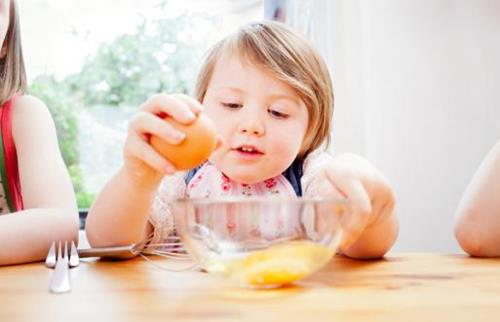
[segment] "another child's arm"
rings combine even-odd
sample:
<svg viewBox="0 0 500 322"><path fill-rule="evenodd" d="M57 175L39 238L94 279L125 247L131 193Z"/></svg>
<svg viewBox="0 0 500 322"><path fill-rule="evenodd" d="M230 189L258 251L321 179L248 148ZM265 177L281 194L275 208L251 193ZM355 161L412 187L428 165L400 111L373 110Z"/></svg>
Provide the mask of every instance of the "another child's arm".
<svg viewBox="0 0 500 322"><path fill-rule="evenodd" d="M22 96L16 99L14 104L12 133L17 152L21 188L24 206L24 210L9 214L0 216L0 265L15 264L43 260L47 254L51 241L56 240L78 241L78 214L74 192L68 173L59 150L55 128L50 113L43 103L34 97Z"/></svg>
<svg viewBox="0 0 500 322"><path fill-rule="evenodd" d="M344 222L345 236L340 250L345 256L362 259L382 257L391 247L396 239L398 231L398 222L394 213L395 199L393 192L386 178L366 160L356 155L350 154L344 154L334 158L327 154L327 162L323 160L319 166L319 171L315 177L314 182L310 182L310 187L314 189L314 194L319 194L326 197L342 197L347 198L350 204L351 214Z"/></svg>
<svg viewBox="0 0 500 322"><path fill-rule="evenodd" d="M164 114L169 115L181 123L187 124L195 120L195 115L201 112L203 108L198 102L184 95L166 95L160 94L152 97L140 107L139 112L134 116L129 125L129 129L124 149L124 164L118 172L105 186L96 199L90 210L86 224L86 231L89 242L93 246L105 246L122 245L142 242L152 230L152 226L148 222L149 211L154 197L162 178L167 174L173 174L175 170L171 163L159 154L154 149L149 143L149 136L153 134L172 144L180 143L183 139L183 133L177 130L171 125L161 119L158 115Z"/></svg>
<svg viewBox="0 0 500 322"><path fill-rule="evenodd" d="M466 190L458 207L455 226L455 235L457 239L464 251L473 256L488 257L500 257L500 139L486 157L473 177Z"/></svg>

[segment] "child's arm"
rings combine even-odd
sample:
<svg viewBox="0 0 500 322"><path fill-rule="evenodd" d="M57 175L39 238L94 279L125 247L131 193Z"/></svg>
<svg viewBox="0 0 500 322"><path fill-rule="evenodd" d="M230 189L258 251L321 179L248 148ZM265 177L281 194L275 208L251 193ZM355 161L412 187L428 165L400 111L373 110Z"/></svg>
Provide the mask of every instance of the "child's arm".
<svg viewBox="0 0 500 322"><path fill-rule="evenodd" d="M43 103L34 97L22 96L16 99L14 104L12 133L17 152L22 195L25 210L6 215L0 216L0 265L12 264L36 261L44 259L47 254L51 241L56 240L78 241L78 214L75 197L70 179L59 150L55 128L50 113Z"/></svg>
<svg viewBox="0 0 500 322"><path fill-rule="evenodd" d="M455 225L455 235L457 239L464 251L473 256L490 257L496 257L500 256L500 139L485 158L469 184L458 207L457 218Z"/></svg>
<svg viewBox="0 0 500 322"><path fill-rule="evenodd" d="M98 196L89 212L86 224L86 231L89 242L93 246L105 246L122 245L142 242L152 230L152 226L148 222L149 211L159 185L164 175L174 173L175 169L171 163L156 152L149 142L149 136L153 134L172 144L179 144L183 138L182 133L157 116L163 114L169 115L181 123L187 124L195 120L195 114L200 113L203 109L199 103L185 95L155 95L142 105L139 111L130 122L129 129L124 149L124 164L117 174L108 182Z"/></svg>
<svg viewBox="0 0 500 322"><path fill-rule="evenodd" d="M341 197L349 199L351 214L343 223L345 231L345 236L340 250L344 255L355 258L380 258L391 248L396 239L398 231L398 221L394 214L395 198L390 185L383 175L368 162L359 156L349 154L345 154L334 158L330 156L321 156L322 161L315 161L320 168L308 171L318 171L313 182L305 189L310 189L312 194L327 197ZM314 167L315 160L311 160L310 168Z"/></svg>

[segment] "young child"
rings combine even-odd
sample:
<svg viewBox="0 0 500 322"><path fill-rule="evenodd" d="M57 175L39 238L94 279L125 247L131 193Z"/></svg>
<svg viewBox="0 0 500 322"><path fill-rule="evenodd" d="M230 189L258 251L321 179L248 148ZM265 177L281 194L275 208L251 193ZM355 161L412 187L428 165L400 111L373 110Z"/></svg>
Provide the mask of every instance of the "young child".
<svg viewBox="0 0 500 322"><path fill-rule="evenodd" d="M261 22L249 25L216 44L209 53L198 77L195 100L183 95L155 95L142 105L130 124L124 151L124 165L99 194L89 213L86 230L89 241L93 246L107 246L141 242L153 231L156 240L168 235L174 230L168 199L183 197L193 198L224 195L239 195L259 192L298 196L348 197L352 206L352 218L341 250L345 255L357 258L376 258L384 255L395 241L398 225L394 212L394 196L385 178L365 160L354 155L344 155L334 159L320 149L328 140L333 109L333 96L330 78L325 64L309 42L283 24L272 22ZM179 122L189 124L202 111L214 120L220 137L218 147L201 167L186 173L177 172L170 163L159 155L149 144L149 135L155 135L172 144L181 143L184 135L157 116L165 113Z"/></svg>
<svg viewBox="0 0 500 322"><path fill-rule="evenodd" d="M0 199L0 265L12 264L36 261L44 259L53 240L78 241L78 214L72 185L59 151L54 124L47 108L36 98L26 95L26 78L21 45L19 21L16 0L0 0L0 41L2 45L0 51L0 144L0 170L1 174Z"/></svg>
<svg viewBox="0 0 500 322"><path fill-rule="evenodd" d="M466 252L472 256L487 257L500 257L500 139L486 157L473 177L466 190L458 208L455 229L455 235L462 248Z"/></svg>

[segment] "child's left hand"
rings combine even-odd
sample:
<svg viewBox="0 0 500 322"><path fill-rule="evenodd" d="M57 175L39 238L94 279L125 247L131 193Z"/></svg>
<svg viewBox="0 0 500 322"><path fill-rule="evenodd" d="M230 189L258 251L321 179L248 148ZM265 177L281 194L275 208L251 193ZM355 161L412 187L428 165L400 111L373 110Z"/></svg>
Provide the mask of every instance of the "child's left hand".
<svg viewBox="0 0 500 322"><path fill-rule="evenodd" d="M318 190L323 197L340 197L347 198L350 204L351 213L343 223L345 231L341 248L341 252L351 257L350 253L355 253L354 257L378 257L383 255L392 245L397 234L397 223L393 217L395 202L395 196L387 180L380 171L379 171L367 161L359 156L351 154L345 154L334 158L324 167L321 182L317 182L320 186ZM350 252L351 247L357 249ZM379 236L380 232L386 236ZM368 245L360 245L365 243Z"/></svg>

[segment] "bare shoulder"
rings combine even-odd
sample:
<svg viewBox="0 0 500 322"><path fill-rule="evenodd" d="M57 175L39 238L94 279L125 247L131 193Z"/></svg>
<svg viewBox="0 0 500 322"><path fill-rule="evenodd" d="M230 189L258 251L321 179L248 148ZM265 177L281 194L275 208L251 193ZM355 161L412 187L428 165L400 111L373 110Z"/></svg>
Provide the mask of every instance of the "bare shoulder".
<svg viewBox="0 0 500 322"><path fill-rule="evenodd" d="M16 118L32 120L36 122L42 121L47 119L52 120L51 115L47 107L41 100L36 97L29 95L22 95L17 98L14 102L14 117Z"/></svg>
<svg viewBox="0 0 500 322"><path fill-rule="evenodd" d="M500 176L500 140L498 140L493 146L484 158L477 172L481 173L487 170L488 174L484 177L492 179L489 175L494 174L497 176Z"/></svg>
<svg viewBox="0 0 500 322"><path fill-rule="evenodd" d="M496 189L500 188L500 182L498 181L500 178L500 139L495 144L490 150L487 155L482 162L479 169L476 171L482 173L483 179L491 183Z"/></svg>
<svg viewBox="0 0 500 322"><path fill-rule="evenodd" d="M52 117L46 105L39 99L30 95L21 95L14 101L13 120L13 134L15 138L26 132L35 133L39 133L38 130L53 131L54 129L54 125Z"/></svg>
<svg viewBox="0 0 500 322"><path fill-rule="evenodd" d="M496 143L492 149L492 153L496 156L496 158L500 159L500 138Z"/></svg>

